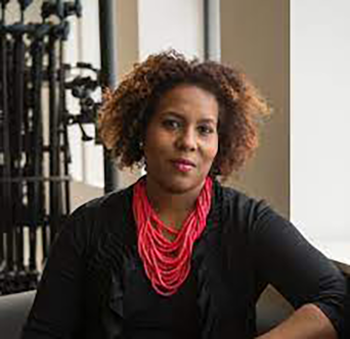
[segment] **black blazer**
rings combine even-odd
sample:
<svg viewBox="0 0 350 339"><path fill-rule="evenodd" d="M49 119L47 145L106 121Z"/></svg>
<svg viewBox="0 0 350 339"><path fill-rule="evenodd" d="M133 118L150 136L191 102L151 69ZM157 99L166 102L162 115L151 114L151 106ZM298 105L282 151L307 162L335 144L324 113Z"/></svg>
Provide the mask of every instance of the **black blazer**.
<svg viewBox="0 0 350 339"><path fill-rule="evenodd" d="M265 202L252 199L233 189L223 187L215 181L212 204L205 231L195 244L192 255L191 272L195 286L192 300L197 304L200 333L199 337L204 339L231 338L254 338L256 333L255 322L255 304L261 293L269 283L276 287L296 309L307 302L318 306L339 331L345 295L344 279L336 267L318 251L310 245L292 224L273 211ZM144 273L142 263L137 251L137 235L132 210L132 187L94 200L77 209L63 228L53 246L41 280L36 298L23 332L22 339L45 338L136 338L133 334L137 325L146 328L148 319L158 319L158 315L171 311L162 297L154 292ZM166 331L168 324L160 317L156 325ZM166 338L177 338L175 333L167 333ZM183 310L188 306L184 303Z"/></svg>

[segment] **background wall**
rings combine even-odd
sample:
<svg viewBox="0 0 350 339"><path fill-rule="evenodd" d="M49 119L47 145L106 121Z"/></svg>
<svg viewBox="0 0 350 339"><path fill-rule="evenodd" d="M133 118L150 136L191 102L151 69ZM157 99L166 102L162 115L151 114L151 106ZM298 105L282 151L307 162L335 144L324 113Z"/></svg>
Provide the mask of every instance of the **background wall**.
<svg viewBox="0 0 350 339"><path fill-rule="evenodd" d="M244 70L252 81L261 91L264 96L268 98L273 108L273 114L263 127L261 134L261 145L256 155L240 175L231 179L229 183L253 196L266 198L279 212L288 217L289 213L289 196L290 192L289 173L289 61L290 50L289 45L289 0L266 0L262 1L248 0L221 0L221 60L225 63L236 65Z"/></svg>
<svg viewBox="0 0 350 339"><path fill-rule="evenodd" d="M350 72L350 23L349 19L350 1L344 0L328 1L324 0L291 1L291 198L291 218L316 245L332 258L350 264L350 218L349 214L350 168L350 154L349 150L350 140L350 107L349 98L350 86L349 82Z"/></svg>
<svg viewBox="0 0 350 339"><path fill-rule="evenodd" d="M71 183L71 204L72 210L86 201L103 194L104 179L103 164L103 153L101 145L96 145L94 141L82 142L80 129L77 125L69 126L70 147L72 156L72 162L70 165L71 174L73 179ZM95 68L100 68L100 51L99 36L98 1L90 1L83 4L82 19L70 18L70 33L65 50L65 62L69 63L73 65L79 62L91 63ZM67 94L68 106L72 113L78 112L79 108L77 101ZM95 136L95 127L92 124L88 125L84 125L84 129L89 136Z"/></svg>
<svg viewBox="0 0 350 339"><path fill-rule="evenodd" d="M203 58L204 52L204 25L203 0L179 0L175 1L171 0L138 0L139 44L139 57L142 61L150 54L156 53L170 48L174 48L180 52L190 57L198 57Z"/></svg>

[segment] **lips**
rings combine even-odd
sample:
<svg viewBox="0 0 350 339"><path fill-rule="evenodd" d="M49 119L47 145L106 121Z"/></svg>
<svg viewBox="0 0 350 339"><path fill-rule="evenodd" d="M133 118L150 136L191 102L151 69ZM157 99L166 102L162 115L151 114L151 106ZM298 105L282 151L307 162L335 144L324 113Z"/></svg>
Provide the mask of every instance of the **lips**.
<svg viewBox="0 0 350 339"><path fill-rule="evenodd" d="M186 159L175 159L177 160L173 160L172 162L176 168L177 169L181 172L187 172L194 168L196 164L191 161Z"/></svg>

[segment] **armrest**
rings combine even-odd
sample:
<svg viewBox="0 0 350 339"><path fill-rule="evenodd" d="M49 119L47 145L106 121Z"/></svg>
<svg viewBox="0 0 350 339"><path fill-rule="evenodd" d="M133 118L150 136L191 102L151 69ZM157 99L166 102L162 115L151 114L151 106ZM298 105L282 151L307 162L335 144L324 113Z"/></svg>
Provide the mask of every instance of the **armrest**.
<svg viewBox="0 0 350 339"><path fill-rule="evenodd" d="M264 291L260 297L256 306L256 319L257 333L260 334L268 332L271 329L276 326L291 315L294 311L294 310L290 303L277 291L273 287L269 285Z"/></svg>

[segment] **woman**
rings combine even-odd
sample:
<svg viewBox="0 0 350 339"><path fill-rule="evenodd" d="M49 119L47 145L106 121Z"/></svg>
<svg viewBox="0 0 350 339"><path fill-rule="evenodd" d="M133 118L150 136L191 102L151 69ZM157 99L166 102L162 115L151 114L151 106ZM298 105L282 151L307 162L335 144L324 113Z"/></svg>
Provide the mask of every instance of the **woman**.
<svg viewBox="0 0 350 339"><path fill-rule="evenodd" d="M274 285L297 309L290 318L259 339L285 338L336 338L340 330L345 287L341 274L327 259L309 244L291 224L273 211L266 203L252 199L233 189L222 187L216 176L225 177L242 167L257 146L257 118L269 113L269 107L241 72L214 62L187 61L182 55L170 51L152 56L135 67L114 92L106 94L106 101L101 111L100 128L101 137L119 161L120 167L145 166L147 174L131 187L85 204L73 213L54 244L43 275L34 304L23 332L23 338L238 338L255 338L255 302L268 283Z"/></svg>

